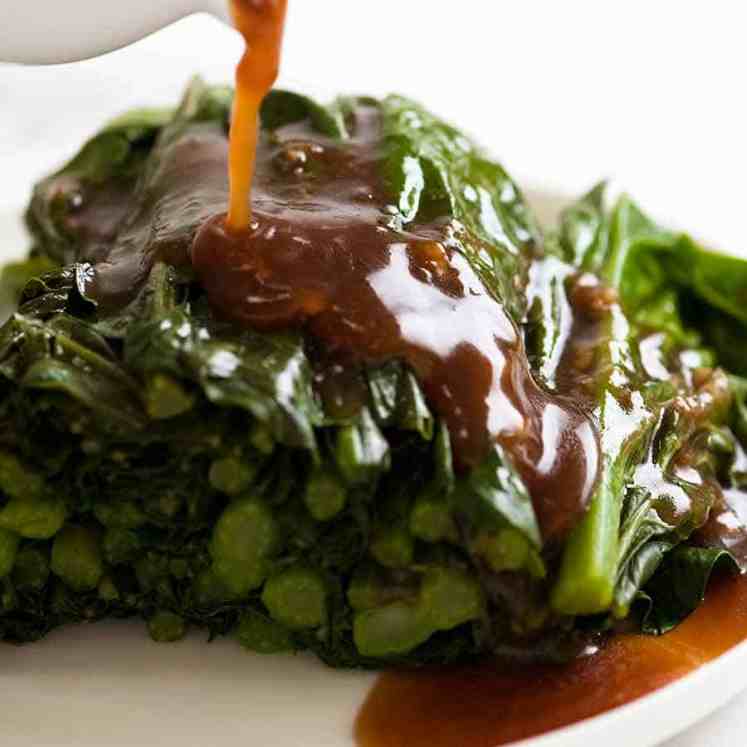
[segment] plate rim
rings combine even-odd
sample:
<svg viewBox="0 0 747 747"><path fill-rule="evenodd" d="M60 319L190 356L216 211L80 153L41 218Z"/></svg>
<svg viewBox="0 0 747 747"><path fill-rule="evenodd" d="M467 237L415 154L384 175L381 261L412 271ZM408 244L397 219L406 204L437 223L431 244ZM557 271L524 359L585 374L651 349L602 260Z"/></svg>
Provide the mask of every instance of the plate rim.
<svg viewBox="0 0 747 747"><path fill-rule="evenodd" d="M622 723L632 719L641 720L652 714L656 714L656 718L648 720L646 726L649 733L642 745L654 745L680 734L726 704L747 688L747 639L732 647L711 661L648 694L604 712L537 736L527 738L511 743L517 747L560 747L564 744L582 744L581 739L608 734ZM690 695L688 702L696 704L683 717L672 709L675 702L681 706ZM721 687L711 687L718 681ZM697 698L691 698L697 692Z"/></svg>

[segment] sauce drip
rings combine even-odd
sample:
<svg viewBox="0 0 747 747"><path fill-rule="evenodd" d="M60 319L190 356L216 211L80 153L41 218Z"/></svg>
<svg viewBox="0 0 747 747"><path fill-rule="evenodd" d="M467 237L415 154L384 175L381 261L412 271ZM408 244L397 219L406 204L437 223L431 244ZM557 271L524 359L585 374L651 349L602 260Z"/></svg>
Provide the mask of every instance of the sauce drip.
<svg viewBox="0 0 747 747"><path fill-rule="evenodd" d="M492 297L458 246L478 240L447 219L395 226L381 180L380 115L377 106L359 104L351 114L352 139L343 143L311 134L304 123L286 126L267 135L258 150L253 196L253 218L247 231L235 232L220 215L200 228L192 248L192 263L215 311L232 321L263 330L303 325L327 352L344 363L404 360L416 372L431 405L449 427L457 465L467 468L478 463L496 439L510 453L533 498L544 536L551 539L568 531L586 505L597 474L597 440L589 420L571 401L544 391L531 376L520 333L500 303Z"/></svg>
<svg viewBox="0 0 747 747"><path fill-rule="evenodd" d="M712 580L705 603L677 628L661 638L627 634L612 638L600 652L564 665L524 665L502 670L498 664L490 663L450 671L430 672L391 672L381 675L358 716L354 733L359 747L493 747L537 735L595 716L657 690L721 655L747 637L747 578L727 576Z"/></svg>
<svg viewBox="0 0 747 747"><path fill-rule="evenodd" d="M287 0L232 0L231 6L234 23L244 38L247 48L237 67L236 76L236 90L231 123L230 156L230 197L227 224L232 230L243 230L249 226L251 215L250 197L258 135L258 119L261 102L274 83L278 74Z"/></svg>

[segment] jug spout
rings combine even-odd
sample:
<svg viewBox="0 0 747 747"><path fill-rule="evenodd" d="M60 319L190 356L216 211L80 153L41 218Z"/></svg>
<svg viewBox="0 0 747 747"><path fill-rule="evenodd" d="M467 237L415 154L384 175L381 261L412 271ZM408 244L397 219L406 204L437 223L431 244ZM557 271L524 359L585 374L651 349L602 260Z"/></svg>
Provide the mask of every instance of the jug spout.
<svg viewBox="0 0 747 747"><path fill-rule="evenodd" d="M192 13L208 12L228 23L230 19L228 0L101 0L77 0L30 2L26 0L3 0L3 20L0 26L0 61L27 64L53 64L77 61L100 55L128 45Z"/></svg>

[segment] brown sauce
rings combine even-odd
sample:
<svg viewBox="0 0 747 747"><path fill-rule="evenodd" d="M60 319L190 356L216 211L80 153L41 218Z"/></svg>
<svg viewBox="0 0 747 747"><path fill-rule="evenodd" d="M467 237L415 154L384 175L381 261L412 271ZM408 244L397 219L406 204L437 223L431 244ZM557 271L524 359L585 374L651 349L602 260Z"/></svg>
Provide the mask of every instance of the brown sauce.
<svg viewBox="0 0 747 747"><path fill-rule="evenodd" d="M161 145L158 161L153 165L146 191L137 197L134 205L117 229L116 240L88 241L80 252L79 260L91 263L93 267L84 280L85 293L104 311L119 308L132 298L147 278L155 261L161 259L176 265L182 265L189 262L188 250L196 230L216 212L224 210L227 198L228 143L222 127L214 123L201 123L190 127L189 132ZM96 215L80 214L76 218L81 226L97 226L100 221L98 211Z"/></svg>
<svg viewBox="0 0 747 747"><path fill-rule="evenodd" d="M245 39L247 48L236 70L236 90L231 123L230 166L230 198L227 223L233 230L243 230L249 226L251 215L250 193L254 170L254 162L258 136L258 116L261 103L277 78L287 4L287 0L231 0L231 6L234 23Z"/></svg>
<svg viewBox="0 0 747 747"><path fill-rule="evenodd" d="M255 328L272 329L302 326L341 362L372 362L401 359L416 372L431 405L449 428L458 465L468 468L479 462L496 439L508 450L531 491L544 537L553 539L568 531L587 504L597 472L597 439L589 420L572 402L542 389L532 377L518 329L499 302L492 297L458 247L458 242L478 241L446 219L395 227L380 176L380 119L377 107L359 105L351 116L352 140L341 143L314 135L303 125L291 125L264 136L258 150L252 196L252 219L247 231L234 231L222 215L209 221L199 230L192 248L192 263L214 309L224 317Z"/></svg>
<svg viewBox="0 0 747 747"><path fill-rule="evenodd" d="M523 665L506 670L493 663L437 672L388 672L379 678L359 714L354 731L358 747L493 747L547 732L599 714L632 701L670 683L719 656L747 637L747 579L740 577L722 577L712 582L705 603L675 630L661 637L624 634L611 639L599 652L564 665Z"/></svg>

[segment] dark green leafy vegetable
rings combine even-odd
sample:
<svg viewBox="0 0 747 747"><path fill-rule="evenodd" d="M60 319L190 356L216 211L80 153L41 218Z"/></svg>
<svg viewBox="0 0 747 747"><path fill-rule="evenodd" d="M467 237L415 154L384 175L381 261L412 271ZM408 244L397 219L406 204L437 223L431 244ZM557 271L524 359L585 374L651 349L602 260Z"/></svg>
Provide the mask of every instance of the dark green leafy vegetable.
<svg viewBox="0 0 747 747"><path fill-rule="evenodd" d="M399 358L355 363L329 393L325 352L306 330L262 332L229 323L212 312L189 264L189 246L200 225L226 202L224 158L231 91L194 81L176 111L137 111L116 120L87 143L66 166L37 185L26 217L34 243L28 261L7 268L3 277L20 304L0 331L0 636L15 643L37 640L57 625L113 617L141 617L155 641L179 641L191 627L235 637L246 649L264 653L310 648L331 666L374 666L458 661L493 652L563 657L567 641L640 614L644 631L660 635L699 605L714 567L747 568L747 361L747 261L706 250L689 237L659 228L625 196L608 210L602 184L563 211L557 228L543 235L512 179L461 133L406 98L340 99L326 107L298 94L274 90L261 108L266 148L276 147L276 129L288 126L337 144L355 137L354 107L376 107L381 126L381 175L390 201L386 221L393 232L447 218L451 242L522 333L528 364L538 385L589 413L602 449L589 505L566 536L543 538L534 498L514 451L496 442L473 469L460 467L447 423L416 374ZM135 282L119 287L118 264L133 261Z"/></svg>
<svg viewBox="0 0 747 747"><path fill-rule="evenodd" d="M701 604L704 599L708 582L713 572L721 565L735 571L737 567L732 556L726 551L717 549L681 546L667 554L658 572L645 588L643 598L647 607L642 625L644 632L660 635L672 629Z"/></svg>

